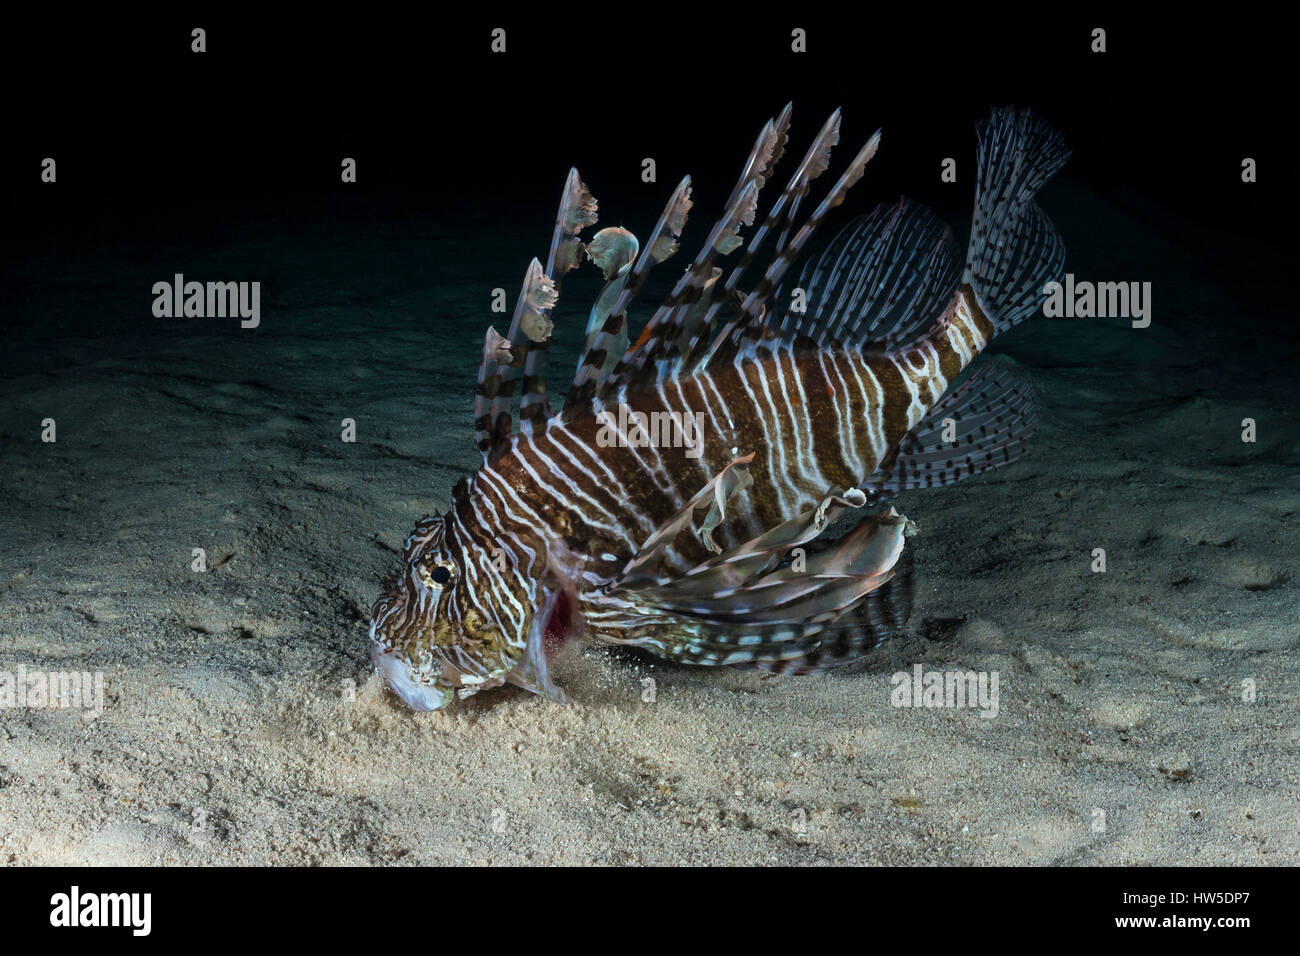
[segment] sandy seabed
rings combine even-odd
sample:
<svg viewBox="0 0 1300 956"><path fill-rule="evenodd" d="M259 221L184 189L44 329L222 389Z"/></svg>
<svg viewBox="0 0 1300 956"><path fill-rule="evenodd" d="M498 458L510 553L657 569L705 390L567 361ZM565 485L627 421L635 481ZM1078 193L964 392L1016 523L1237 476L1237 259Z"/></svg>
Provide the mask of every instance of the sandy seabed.
<svg viewBox="0 0 1300 956"><path fill-rule="evenodd" d="M269 240L160 265L127 258L58 263L59 291L23 299L34 321L52 324L3 386L0 669L102 671L107 695L100 716L39 708L0 710L0 862L11 864L871 863L1294 864L1300 861L1300 674L1296 607L1300 420L1290 383L1261 342L1226 334L1224 303L1245 323L1251 309L1188 238L1064 182L1046 199L1081 275L1154 281L1155 323L1140 332L1122 320L1035 321L998 342L996 361L1018 361L1037 385L1042 423L1035 443L1019 464L956 486L904 495L899 507L916 522L917 600L907 637L876 650L866 662L823 677L786 678L665 665L633 655L572 648L558 664L575 703L565 708L513 689L485 694L441 714L412 714L369 673L365 636L368 609L416 518L446 508L452 483L475 465L470 406L481 320L439 333L427 316L482 316L480 280L534 253L530 242L469 270L454 267L463 242L450 235L378 236L368 244ZM101 301L120 326L148 326L149 284L173 272L250 275L244 263L279 262L260 330L173 319L164 336L129 339L58 326L58 316ZM998 672L999 712L891 707L891 674L923 669ZM1118 235L1150 255L1140 267L1094 235ZM58 422L58 443L39 442L44 417ZM343 417L357 421L356 444L338 440ZM209 571L191 571L192 548L206 549ZM1258 441L1241 442L1241 420L1257 420ZM1091 571L1093 548L1106 549L1106 573ZM429 262L463 282L434 284ZM424 287L393 285L400 274L423 277Z"/></svg>

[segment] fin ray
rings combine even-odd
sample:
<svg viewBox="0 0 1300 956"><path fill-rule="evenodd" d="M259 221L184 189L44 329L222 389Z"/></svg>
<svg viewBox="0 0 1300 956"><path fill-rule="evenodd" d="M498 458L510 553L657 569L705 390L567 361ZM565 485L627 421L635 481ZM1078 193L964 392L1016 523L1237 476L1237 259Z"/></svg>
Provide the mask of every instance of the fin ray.
<svg viewBox="0 0 1300 956"><path fill-rule="evenodd" d="M886 496L905 490L944 485L1017 461L1038 423L1031 382L1022 375L1001 364L991 362L978 368L970 378L943 398L900 442L898 452L861 486L870 493ZM952 419L952 442L944 441L945 419Z"/></svg>

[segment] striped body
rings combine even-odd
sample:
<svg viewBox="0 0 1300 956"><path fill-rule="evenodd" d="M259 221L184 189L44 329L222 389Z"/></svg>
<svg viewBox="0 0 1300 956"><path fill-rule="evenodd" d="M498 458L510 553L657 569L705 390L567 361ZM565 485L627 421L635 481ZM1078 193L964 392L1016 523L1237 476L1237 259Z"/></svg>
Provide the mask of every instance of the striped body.
<svg viewBox="0 0 1300 956"><path fill-rule="evenodd" d="M899 441L945 393L950 383L986 345L993 330L969 288L959 289L942 323L918 343L890 354L832 350L799 354L787 348L760 349L717 370L659 382L653 391L627 396L629 409L649 414L704 412L703 455L691 459L681 447L599 447L597 418L592 414L516 441L510 452L475 475L447 531L466 548L488 555L499 546L518 573L495 572L482 561L482 580L496 602L508 605L516 616L533 596L528 580L541 574L545 554L556 557L560 575L571 579L590 638L625 642L621 626L603 627L606 618L621 622L617 604L601 593L650 534L716 473L740 455L758 452L751 470L754 482L717 535L722 547L731 547L816 505L830 487L856 488L896 451ZM669 552L670 565L684 571L708 555L698 540L684 536Z"/></svg>

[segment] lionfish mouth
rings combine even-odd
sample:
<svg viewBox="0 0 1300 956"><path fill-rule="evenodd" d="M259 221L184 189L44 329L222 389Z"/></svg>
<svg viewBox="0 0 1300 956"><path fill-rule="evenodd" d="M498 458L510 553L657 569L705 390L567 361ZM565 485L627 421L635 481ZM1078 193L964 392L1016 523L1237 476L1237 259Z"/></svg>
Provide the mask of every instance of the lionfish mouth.
<svg viewBox="0 0 1300 956"><path fill-rule="evenodd" d="M386 647L376 637L376 622L372 621L370 632L370 656L372 664L390 689L412 708L419 711L431 711L441 709L453 700L455 694L414 678L411 667L401 654L391 647Z"/></svg>

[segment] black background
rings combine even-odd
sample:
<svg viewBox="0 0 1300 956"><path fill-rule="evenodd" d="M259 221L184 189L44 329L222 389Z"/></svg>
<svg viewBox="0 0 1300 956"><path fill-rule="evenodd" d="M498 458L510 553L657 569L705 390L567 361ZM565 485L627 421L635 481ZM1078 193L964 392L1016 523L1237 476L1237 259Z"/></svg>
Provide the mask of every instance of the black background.
<svg viewBox="0 0 1300 956"><path fill-rule="evenodd" d="M1286 932L1290 874L1284 867L1238 871L1225 868L1106 868L1055 871L947 868L919 872L775 868L750 872L627 871L619 876L620 892L610 895L607 876L592 870L565 869L518 914L487 922L463 884L468 878L496 881L505 889L530 876L493 870L472 874L447 868L378 878L367 871L328 869L183 869L165 875L114 868L82 872L48 868L32 874L0 870L1 911L12 934L77 943L114 942L126 948L203 940L207 945L280 942L328 946L426 944L441 937L431 928L437 917L455 910L474 939L452 930L448 942L465 947L500 940L526 945L537 939L580 943L596 938L629 946L692 943L736 950L747 944L769 949L779 939L807 948L858 936L865 947L882 944L1021 950L1042 939L1067 937L1074 942L1161 941L1183 948L1193 941L1224 951ZM76 883L81 892L152 892L151 936L136 939L127 928L50 928L51 897ZM1115 917L1243 917L1250 919L1249 928L1116 928ZM1124 895L1173 893L1250 893L1247 901L1230 904L1124 904ZM655 904L666 878L698 899L711 899L716 913L689 915ZM753 908L760 893L786 905L785 915ZM553 919L537 927L526 914L539 908Z"/></svg>
<svg viewBox="0 0 1300 956"><path fill-rule="evenodd" d="M1074 154L1066 174L1121 198L1134 195L1224 233L1289 240L1295 177L1281 146L1290 133L1288 30L1263 18L1136 15L1130 12L989 11L955 15L925 4L899 13L870 5L802 6L764 15L758 6L679 7L630 4L528 12L302 15L192 13L10 21L2 65L7 104L3 178L11 253L36 250L62 254L124 238L198 236L239 229L339 190L339 160L347 155L359 160L359 192L398 215L434 218L534 203L552 206L568 166L577 163L604 205L643 198L660 204L683 172L694 174L697 201L725 196L760 125L790 99L796 104L791 150L800 154L831 108L844 107L842 159L881 126L885 143L870 172L872 190L906 194L964 218L972 181L960 165L958 185L939 183L937 163L947 155L968 163L974 155L973 121L997 104L1030 106L1064 129ZM57 190L39 183L39 161L48 154L59 161ZM1260 183L1242 185L1239 166L1246 155L1258 159ZM659 162L659 184L640 183L640 160L650 155ZM488 51L493 26L509 31L505 56ZM809 53L790 52L790 29L807 29ZM190 29L207 29L208 53L190 53ZM1107 29L1108 53L1089 52L1094 26Z"/></svg>

